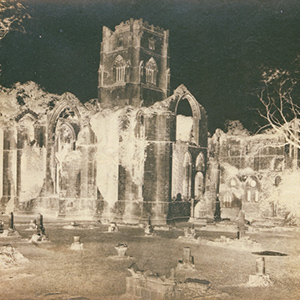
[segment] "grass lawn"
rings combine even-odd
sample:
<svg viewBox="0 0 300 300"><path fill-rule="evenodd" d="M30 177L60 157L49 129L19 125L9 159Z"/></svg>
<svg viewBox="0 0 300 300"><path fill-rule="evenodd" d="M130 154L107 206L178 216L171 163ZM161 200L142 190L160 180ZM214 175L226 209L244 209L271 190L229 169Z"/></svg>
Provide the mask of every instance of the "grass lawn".
<svg viewBox="0 0 300 300"><path fill-rule="evenodd" d="M0 245L10 243L29 259L29 263L20 268L0 270L0 299L24 300L29 299L63 300L72 299L82 300L86 299L95 300L108 299L133 299L125 294L126 288L126 276L131 276L127 269L134 261L140 269L147 270L163 275L176 265L178 260L182 258L183 247L187 246L191 247L195 262L196 269L200 271L202 279L209 280L216 295L206 299L273 299L300 299L300 231L266 231L248 234L252 238L259 242L264 250L285 252L289 255L280 257L272 256L266 257L266 270L273 282L273 286L262 288L245 287L250 274L255 274L255 264L256 256L249 251L229 249L225 247L187 243L176 239L183 234L182 225L169 231L158 231L158 235L154 237L145 237L143 229L121 226L119 232L107 233L107 225L98 225L93 229L64 229L62 224L45 222L46 233L51 242L38 245L34 245L25 240L32 236L32 232L25 230L28 223L15 223L21 238L0 238ZM126 243L129 247L127 253L132 259L118 261L107 258L117 253L114 248L119 242ZM80 235L84 251L73 251L69 249L75 235ZM202 239L213 240L220 237L221 233L215 232L197 232ZM222 233L230 238L235 235Z"/></svg>

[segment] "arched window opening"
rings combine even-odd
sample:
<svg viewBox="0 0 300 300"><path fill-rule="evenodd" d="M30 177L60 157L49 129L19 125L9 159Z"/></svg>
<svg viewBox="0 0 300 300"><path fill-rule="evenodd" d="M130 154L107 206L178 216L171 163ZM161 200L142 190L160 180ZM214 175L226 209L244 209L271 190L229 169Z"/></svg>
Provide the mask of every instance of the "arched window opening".
<svg viewBox="0 0 300 300"><path fill-rule="evenodd" d="M55 176L54 193L57 194L58 194L60 189L59 190L60 185L59 181L61 176L60 175L60 168L61 170L60 164L57 158L55 158Z"/></svg>
<svg viewBox="0 0 300 300"><path fill-rule="evenodd" d="M150 50L155 50L155 40L152 36L151 38L149 38L148 42L149 40L149 44L148 45Z"/></svg>
<svg viewBox="0 0 300 300"><path fill-rule="evenodd" d="M167 69L166 75L167 89L171 88L170 87L170 75L171 77L170 73L170 69Z"/></svg>
<svg viewBox="0 0 300 300"><path fill-rule="evenodd" d="M186 99L181 99L178 104L177 109L177 115L192 116L193 116L193 114L191 106L188 100Z"/></svg>
<svg viewBox="0 0 300 300"><path fill-rule="evenodd" d="M222 207L231 208L237 207L241 207L244 190L241 187L241 183L239 179L235 176L233 176L226 181L226 186L224 192L221 193L222 205Z"/></svg>
<svg viewBox="0 0 300 300"><path fill-rule="evenodd" d="M115 60L114 64L115 76L115 82L125 82L125 74L126 64L122 56L118 55Z"/></svg>
<svg viewBox="0 0 300 300"><path fill-rule="evenodd" d="M123 36L119 36L117 40L117 47L123 47L124 41L124 37Z"/></svg>
<svg viewBox="0 0 300 300"><path fill-rule="evenodd" d="M139 65L139 77L141 81L144 75L144 63L142 60Z"/></svg>
<svg viewBox="0 0 300 300"><path fill-rule="evenodd" d="M55 148L57 153L63 152L66 153L75 150L75 146L76 138L74 128L70 124L59 121L56 130L55 137L56 135L55 144Z"/></svg>
<svg viewBox="0 0 300 300"><path fill-rule="evenodd" d="M248 189L246 191L246 200L249 202L258 202L259 200L259 194L258 190Z"/></svg>
<svg viewBox="0 0 300 300"><path fill-rule="evenodd" d="M72 118L76 117L75 116L75 112L70 108L66 108L60 113L59 118L65 119Z"/></svg>
<svg viewBox="0 0 300 300"><path fill-rule="evenodd" d="M221 201L221 207L226 208L230 208L241 207L242 203L242 201L238 192L232 189L230 190L228 190L223 193L222 192Z"/></svg>
<svg viewBox="0 0 300 300"><path fill-rule="evenodd" d="M223 207L228 208L232 207L233 197L231 192L228 191L224 193L223 198Z"/></svg>
<svg viewBox="0 0 300 300"><path fill-rule="evenodd" d="M184 163L184 169L183 186L183 196L188 199L191 195L191 158L189 153L187 153L185 154Z"/></svg>
<svg viewBox="0 0 300 300"><path fill-rule="evenodd" d="M276 176L275 179L275 186L278 187L282 180L280 176Z"/></svg>
<svg viewBox="0 0 300 300"><path fill-rule="evenodd" d="M202 172L197 172L196 176L195 177L195 199L198 200L202 197L204 190L204 177Z"/></svg>
<svg viewBox="0 0 300 300"><path fill-rule="evenodd" d="M157 74L157 65L152 56L147 63L146 63L145 69L146 67L146 82L151 84L156 85L157 78L156 80Z"/></svg>
<svg viewBox="0 0 300 300"><path fill-rule="evenodd" d="M27 114L20 120L18 125L19 133L20 134L22 135L22 138L19 137L18 140L17 145L18 143L18 148L22 148L26 145L34 145L35 143L35 138L34 119L28 114Z"/></svg>
<svg viewBox="0 0 300 300"><path fill-rule="evenodd" d="M196 170L198 171L202 171L202 173L205 169L205 162L203 153L201 153L197 156L196 163Z"/></svg>
<svg viewBox="0 0 300 300"><path fill-rule="evenodd" d="M249 202L255 202L255 203L259 202L259 185L258 181L256 177L251 177L247 180L246 187L246 200Z"/></svg>
<svg viewBox="0 0 300 300"><path fill-rule="evenodd" d="M80 192L81 182L81 172L79 172L76 177L76 196L77 198L80 197L80 194L81 190Z"/></svg>
<svg viewBox="0 0 300 300"><path fill-rule="evenodd" d="M195 142L195 138L194 123L192 109L187 99L184 99L179 101L177 108L176 123L176 140L180 140L186 142Z"/></svg>

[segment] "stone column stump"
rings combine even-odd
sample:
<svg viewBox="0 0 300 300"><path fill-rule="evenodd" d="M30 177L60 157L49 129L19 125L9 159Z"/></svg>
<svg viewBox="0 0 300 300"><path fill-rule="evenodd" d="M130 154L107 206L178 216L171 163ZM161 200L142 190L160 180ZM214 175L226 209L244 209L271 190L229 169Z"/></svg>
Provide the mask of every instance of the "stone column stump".
<svg viewBox="0 0 300 300"><path fill-rule="evenodd" d="M81 243L80 238L80 236L74 236L74 241L71 246L70 249L72 250L77 250L75 251L82 250L83 250L83 243Z"/></svg>
<svg viewBox="0 0 300 300"><path fill-rule="evenodd" d="M245 236L245 212L242 210L239 211L237 226L238 230L238 239L244 238Z"/></svg>
<svg viewBox="0 0 300 300"><path fill-rule="evenodd" d="M272 285L272 281L270 279L269 275L266 274L265 262L265 258L263 257L258 257L256 260L256 273L255 275L251 275L249 276L249 280L247 284L248 286L259 287L266 287Z"/></svg>
<svg viewBox="0 0 300 300"><path fill-rule="evenodd" d="M125 244L119 244L114 248L116 249L118 253L118 257L123 258L127 257L126 256L126 252L128 248L129 247Z"/></svg>

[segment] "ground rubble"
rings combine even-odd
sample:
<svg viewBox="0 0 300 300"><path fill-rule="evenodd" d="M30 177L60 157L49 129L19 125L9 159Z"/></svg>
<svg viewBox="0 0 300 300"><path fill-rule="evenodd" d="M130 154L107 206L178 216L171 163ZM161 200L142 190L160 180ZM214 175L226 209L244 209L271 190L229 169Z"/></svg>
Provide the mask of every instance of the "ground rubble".
<svg viewBox="0 0 300 300"><path fill-rule="evenodd" d="M22 267L25 264L29 262L30 261L26 258L16 249L10 244L0 245L0 265L2 269L6 269L18 267Z"/></svg>
<svg viewBox="0 0 300 300"><path fill-rule="evenodd" d="M169 274L161 275L148 271L143 271L139 269L136 263L134 263L127 269L131 272L131 277L126 277L126 294L131 295L137 299L177 300L184 299L196 299L199 297L216 295L216 291L211 288L211 283L207 280L201 278L201 273L195 268L193 255L192 257L190 247L184 247L183 260L179 260L176 267L170 269Z"/></svg>

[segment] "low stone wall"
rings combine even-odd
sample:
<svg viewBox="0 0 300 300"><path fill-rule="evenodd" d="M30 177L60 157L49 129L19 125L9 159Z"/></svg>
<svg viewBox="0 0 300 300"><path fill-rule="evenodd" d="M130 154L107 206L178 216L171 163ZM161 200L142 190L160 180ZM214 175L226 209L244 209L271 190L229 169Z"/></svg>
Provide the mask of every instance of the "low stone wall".
<svg viewBox="0 0 300 300"><path fill-rule="evenodd" d="M178 261L177 267L171 269L168 275L160 276L149 271L140 271L135 263L128 269L132 276L126 278L126 293L132 296L136 299L147 300L175 300L190 299L206 295L210 287L210 281L199 279L200 273L195 268L193 255L191 257L191 250L189 247L185 247L183 253L183 259Z"/></svg>
<svg viewBox="0 0 300 300"><path fill-rule="evenodd" d="M195 278L189 278L182 282L174 280L167 279L163 277L152 275L145 277L143 275L136 277L126 277L126 293L132 296L137 299L148 300L174 300L191 299L196 297L200 297L207 294L207 292L210 286L210 282L206 280L202 280Z"/></svg>
<svg viewBox="0 0 300 300"><path fill-rule="evenodd" d="M126 293L132 295L137 298L145 300L150 299L162 300L167 299L174 299L175 291L175 285L174 281L168 281L170 280L164 282L158 277L151 276L147 277L139 276L141 277L126 277Z"/></svg>

